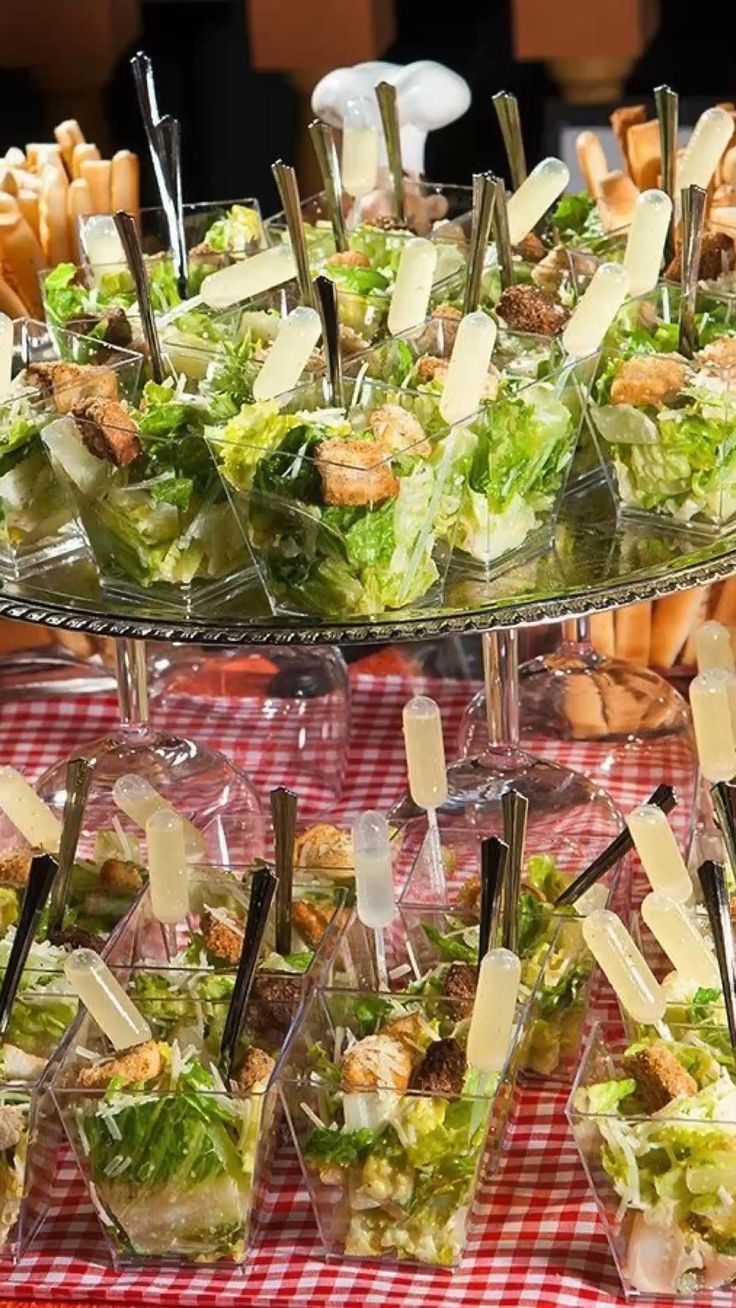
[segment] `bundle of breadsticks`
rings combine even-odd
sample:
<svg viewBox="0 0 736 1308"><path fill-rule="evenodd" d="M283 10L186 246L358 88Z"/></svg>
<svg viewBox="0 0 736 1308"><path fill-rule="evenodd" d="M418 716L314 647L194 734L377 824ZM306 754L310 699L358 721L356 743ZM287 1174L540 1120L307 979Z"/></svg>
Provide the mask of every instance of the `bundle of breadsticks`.
<svg viewBox="0 0 736 1308"><path fill-rule="evenodd" d="M736 576L720 583L696 588L654 601L635 604L618 610L594 615L591 620L591 638L596 649L603 654L618 657L640 666L650 666L663 670L675 668L695 670L695 633L704 621L713 619L731 628L736 628Z"/></svg>
<svg viewBox="0 0 736 1308"><path fill-rule="evenodd" d="M139 208L139 160L130 150L119 150L111 160L103 159L96 145L86 141L77 120L68 120L55 127L55 143L29 143L24 150L13 146L0 159L0 310L12 317L42 317L38 272L63 261L78 262L78 217L109 213L122 208L137 215Z"/></svg>
<svg viewBox="0 0 736 1308"><path fill-rule="evenodd" d="M662 171L659 124L656 118L649 118L644 105L619 107L610 116L611 125L620 150L622 166L611 169L599 136L593 130L579 133L576 144L578 160L588 192L595 199L604 231L611 232L629 225L637 198L641 191L660 186ZM708 195L708 221L713 228L732 232L736 227L736 106L729 102L719 106L734 116L734 135L722 157Z"/></svg>

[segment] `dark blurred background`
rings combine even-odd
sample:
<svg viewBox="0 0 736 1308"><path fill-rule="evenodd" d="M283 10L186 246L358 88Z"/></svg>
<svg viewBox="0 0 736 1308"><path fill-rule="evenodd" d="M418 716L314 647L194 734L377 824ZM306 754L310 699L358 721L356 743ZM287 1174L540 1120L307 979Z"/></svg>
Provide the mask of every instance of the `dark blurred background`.
<svg viewBox="0 0 736 1308"><path fill-rule="evenodd" d="M455 7L442 0L344 0L338 5L308 0L269 0L274 29L264 61L261 31L270 14L261 0L33 0L0 0L0 148L47 138L59 117L77 116L86 135L103 148L134 147L144 160L143 194L150 203L155 200L128 64L133 49L145 48L154 60L161 108L182 120L186 198L190 200L257 195L267 212L278 207L268 165L279 156L300 163L303 188L314 180L304 136L310 89L327 68L353 60L360 6L381 10L373 47L363 55L404 62L435 57L460 72L472 86L473 106L464 119L430 137L427 172L436 180L468 181L473 170L490 167L501 172L505 164L489 98L503 86L519 96L529 160L555 146L555 135L570 106L573 121L580 122L582 102L593 123L619 97L649 96L655 83L668 80L682 95L726 100L736 97L736 75L732 55L736 33L736 7L719 8L717 38L713 23L698 22L687 0L618 0L526 0L467 0ZM309 51L302 69L288 51L290 22L307 22L324 54L320 68ZM284 68L279 70L279 30L284 44ZM519 47L540 57L519 59L514 56ZM342 58L341 26L349 57ZM341 19L325 20L325 10Z"/></svg>

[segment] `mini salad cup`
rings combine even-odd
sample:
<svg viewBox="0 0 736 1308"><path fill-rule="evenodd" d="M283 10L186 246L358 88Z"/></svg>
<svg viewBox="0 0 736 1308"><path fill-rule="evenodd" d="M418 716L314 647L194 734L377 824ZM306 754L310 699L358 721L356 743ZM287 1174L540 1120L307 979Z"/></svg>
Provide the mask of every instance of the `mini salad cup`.
<svg viewBox="0 0 736 1308"><path fill-rule="evenodd" d="M70 423L69 413L80 401L97 395L135 399L142 360L136 354L67 332L51 333L46 324L24 319L15 322L11 388L0 402L0 577L11 579L27 576L48 564L84 551L84 539L76 524L73 503L50 462L43 439L45 431L58 432Z"/></svg>
<svg viewBox="0 0 736 1308"><path fill-rule="evenodd" d="M274 1113L277 1101L270 1079L276 1062L261 1043L244 1038L237 1053L235 1080L225 1084L201 1027L191 1024L191 1005L182 1005L182 1024L173 1023L170 1000L158 1006L151 1000L145 1008L153 1039L117 1056L89 1015L81 1022L51 1085L53 1096L97 1214L104 1243L115 1264L244 1262L261 1186L265 1187L276 1140ZM209 1001L207 1035L224 1027L228 999Z"/></svg>
<svg viewBox="0 0 736 1308"><path fill-rule="evenodd" d="M246 258L263 248L266 243L260 205L257 199L252 197L237 199L183 204L183 219L186 246L192 265L209 264L208 272L222 266L223 260L234 261ZM161 206L146 206L139 211L139 226L144 256L158 256L170 253L169 230L165 212ZM83 249L85 230L94 219L84 216L78 219L80 241ZM190 294L196 293L195 289L190 289Z"/></svg>
<svg viewBox="0 0 736 1308"><path fill-rule="evenodd" d="M464 1050L468 1024L456 1001L426 996L391 997L373 992L317 990L311 998L293 1032L279 1068L278 1081L326 1256L399 1262L451 1268L461 1260L485 1149L499 1149L515 1075L521 1027L515 1027L502 1074L485 1078L466 1066Z"/></svg>
<svg viewBox="0 0 736 1308"><path fill-rule="evenodd" d="M557 371L488 402L468 424L470 438L465 441L464 458L455 461L456 474L464 473L465 485L457 513L452 564L455 573L491 580L509 567L552 547L557 519L587 407L589 390L595 370L594 355L564 365Z"/></svg>
<svg viewBox="0 0 736 1308"><path fill-rule="evenodd" d="M20 1074L7 1067L0 1079L0 1203L0 1264L17 1261L35 1238L47 1214L63 1135L61 1124L48 1088L48 1077L43 1063L40 1072L28 1069Z"/></svg>
<svg viewBox="0 0 736 1308"><path fill-rule="evenodd" d="M149 889L145 889L106 953L107 962L121 974L135 1001L202 991L202 997L231 995L241 951L250 892L248 872L241 881L232 873L244 870L201 865L189 867L189 913L186 921L171 929L163 927L154 916ZM279 1044L284 1040L305 993L321 981L345 923L345 891L339 886L295 879L292 898L290 951L277 952L275 905L267 925L251 1001L252 1018L260 1034Z"/></svg>
<svg viewBox="0 0 736 1308"><path fill-rule="evenodd" d="M125 347L140 341L141 332L133 281L124 260L93 269L84 257L80 266L64 261L42 272L40 278L45 315L51 327L77 331ZM184 223L189 259L188 297L197 296L205 277L225 265L242 259L262 248L265 242L258 202L253 200L184 205ZM141 237L152 305L156 314L166 314L181 304L164 211L160 208L143 208L140 217ZM79 219L83 255L85 229L99 220L95 217Z"/></svg>
<svg viewBox="0 0 736 1308"><path fill-rule="evenodd" d="M322 383L301 387L284 399L245 407L220 433L207 432L215 459L275 613L312 614L331 618L375 614L441 598L465 477L463 449L471 438L463 425L451 429L441 419L435 432L423 426L417 415L417 396L365 380L344 382L344 408L330 407Z"/></svg>
<svg viewBox="0 0 736 1308"><path fill-rule="evenodd" d="M416 229L397 227L394 220L373 224L356 218L348 228L349 251L337 254L324 192L307 199L301 204L312 273L323 273L337 284L339 319L352 352L386 336L388 312L400 258L407 241L415 235L431 238L438 247L433 296L442 295L448 279L460 272L466 252L469 224L467 216L472 200L470 188L416 182ZM270 245L288 242L289 236L284 215L280 213L264 223ZM455 220L464 213L465 223Z"/></svg>
<svg viewBox="0 0 736 1308"><path fill-rule="evenodd" d="M600 461L622 519L667 526L701 536L714 536L732 531L736 518L736 337L720 335L688 361L675 353L647 353L630 343L607 347L602 353L591 396L590 421ZM652 337L669 340L670 332L661 334L656 326Z"/></svg>
<svg viewBox="0 0 736 1308"><path fill-rule="evenodd" d="M229 417L237 413L242 404L253 400L253 384L286 316L300 301L296 283L288 284L226 310L215 311L202 304L193 309L183 304L159 320L159 331L165 364L174 378L185 376L187 391L201 393L217 401L220 417ZM308 367L316 376L325 370L321 353L316 352Z"/></svg>
<svg viewBox="0 0 736 1308"><path fill-rule="evenodd" d="M576 907L557 908L553 901L600 850L600 841L591 836L589 843L582 838L559 838L551 852L529 852L522 875L517 928L524 991L535 996L523 1057L522 1070L532 1078L569 1084L574 1073L594 991L595 963L582 935L582 917ZM441 833L445 879L443 921L439 930L435 918L438 897L427 842L420 847L400 899L401 915L415 954L429 942L445 961L470 962L477 949L477 924L480 901L480 832L445 829ZM615 894L625 900L631 860L625 859L603 879L606 903Z"/></svg>
<svg viewBox="0 0 736 1308"><path fill-rule="evenodd" d="M351 376L356 376L364 368L368 377L398 388L440 393L455 342L460 313L433 317L416 327L387 340L347 363L346 369ZM500 323L493 353L491 375L505 393L510 393L555 371L565 358L557 339L529 333L509 332Z"/></svg>
<svg viewBox="0 0 736 1308"><path fill-rule="evenodd" d="M666 1044L654 1034L629 1047L612 1031L597 1025L590 1035L566 1112L627 1297L710 1299L715 1290L731 1286L736 1278L736 1257L733 1252L733 1212L736 1201L736 1085L732 1076L694 1031L681 1030L676 1041Z"/></svg>
<svg viewBox="0 0 736 1308"><path fill-rule="evenodd" d="M242 531L228 500L204 434L218 405L204 396L187 395L170 383L161 386L148 382L138 410L117 412L100 424L93 416L71 421L62 441L47 442L54 468L74 499L80 524L96 564L102 588L117 598L135 602L147 593L173 612L202 612L256 579Z"/></svg>

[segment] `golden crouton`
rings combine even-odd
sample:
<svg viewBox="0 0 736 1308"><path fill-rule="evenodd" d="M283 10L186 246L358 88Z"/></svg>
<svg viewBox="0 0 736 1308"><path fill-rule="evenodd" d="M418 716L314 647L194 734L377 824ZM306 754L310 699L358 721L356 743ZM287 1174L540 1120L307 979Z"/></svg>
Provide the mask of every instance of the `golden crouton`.
<svg viewBox="0 0 736 1308"><path fill-rule="evenodd" d="M131 862L119 859L109 858L101 865L99 873L99 884L109 890L126 894L136 894L141 888L143 883L141 875L135 865Z"/></svg>
<svg viewBox="0 0 736 1308"><path fill-rule="evenodd" d="M125 409L114 400L98 399L82 399L72 410L72 415L79 429L83 443L88 450L97 457L119 467L127 466L137 458L142 449L137 427Z"/></svg>
<svg viewBox="0 0 736 1308"><path fill-rule="evenodd" d="M354 250L349 250L342 252L337 252L328 259L329 264L341 266L358 267L366 268L370 267L370 261L368 257L360 251Z"/></svg>
<svg viewBox="0 0 736 1308"><path fill-rule="evenodd" d="M114 1057L81 1070L78 1079L79 1086L87 1089L106 1088L113 1079L118 1078L131 1083L137 1083L149 1081L160 1075L163 1067L163 1060L158 1043L153 1039Z"/></svg>
<svg viewBox="0 0 736 1308"><path fill-rule="evenodd" d="M15 1147L20 1141L25 1131L25 1121L24 1114L17 1108L10 1106L0 1106L0 1156L6 1151Z"/></svg>
<svg viewBox="0 0 736 1308"><path fill-rule="evenodd" d="M624 1069L636 1082L638 1095L647 1112L655 1112L663 1108L677 1097L696 1094L698 1087L696 1081L682 1066L663 1042L659 1041L647 1048L624 1058Z"/></svg>
<svg viewBox="0 0 736 1308"><path fill-rule="evenodd" d="M496 311L510 329L519 332L555 336L563 330L569 317L569 311L550 294L533 285L515 285L505 289L498 300Z"/></svg>
<svg viewBox="0 0 736 1308"><path fill-rule="evenodd" d="M454 1037L432 1041L427 1049L422 1061L415 1074L411 1088L423 1094L437 1094L452 1096L461 1094L463 1089L466 1069L466 1059L464 1051Z"/></svg>
<svg viewBox="0 0 736 1308"><path fill-rule="evenodd" d="M444 380L449 366L449 361L432 355L426 355L419 360L418 369L418 376L423 381L429 381L439 378Z"/></svg>
<svg viewBox="0 0 736 1308"><path fill-rule="evenodd" d="M672 403L687 381L687 370L685 362L677 356L655 355L633 356L624 362L611 387L610 400L613 405L664 405Z"/></svg>
<svg viewBox="0 0 736 1308"><path fill-rule="evenodd" d="M318 947L331 921L331 912L309 900L294 900L292 904L292 923L297 932L306 945L313 949Z"/></svg>
<svg viewBox="0 0 736 1308"><path fill-rule="evenodd" d="M0 855L0 885L24 886L28 879L32 859L35 851L29 848L17 848Z"/></svg>
<svg viewBox="0 0 736 1308"><path fill-rule="evenodd" d="M695 356L694 365L697 369L702 369L712 374L719 375L732 382L736 382L736 336L723 336L704 348Z"/></svg>
<svg viewBox="0 0 736 1308"><path fill-rule="evenodd" d="M47 397L51 399L57 414L67 414L87 399L118 400L118 382L116 373L108 367L92 365L80 365L59 360L29 364L25 372L26 380L33 385L38 385Z"/></svg>
<svg viewBox="0 0 736 1308"><path fill-rule="evenodd" d="M414 415L399 405L388 404L376 409L371 413L369 421L371 429L385 451L397 454L409 450L413 454L428 457L431 453L431 444L426 438L422 425Z"/></svg>
<svg viewBox="0 0 736 1308"><path fill-rule="evenodd" d="M461 906L472 909L477 907L480 903L481 891L481 880L479 876L473 875L465 880L458 892L458 901Z"/></svg>
<svg viewBox="0 0 736 1308"><path fill-rule="evenodd" d="M255 1046L250 1046L246 1050L235 1080L238 1087L243 1093L248 1093L258 1082L267 1082L275 1066L275 1061L268 1053Z"/></svg>
<svg viewBox="0 0 736 1308"><path fill-rule="evenodd" d="M532 263L538 263L545 257L547 250L545 246L536 233L530 231L514 248L514 253L520 257L524 261Z"/></svg>
<svg viewBox="0 0 736 1308"><path fill-rule="evenodd" d="M354 876L354 857L351 831L342 831L330 823L319 823L308 828L295 842L295 856L297 866L313 875L328 874L332 879L337 875L349 877Z"/></svg>
<svg viewBox="0 0 736 1308"><path fill-rule="evenodd" d="M340 347L344 358L348 358L365 352L369 347L369 341L349 325L341 323L339 326L339 335Z"/></svg>
<svg viewBox="0 0 736 1308"><path fill-rule="evenodd" d="M705 281L716 280L724 274L733 271L735 256L734 238L722 231L703 233L698 271L698 278ZM680 280L682 273L682 251L679 243L675 255L664 273L667 280Z"/></svg>
<svg viewBox="0 0 736 1308"><path fill-rule="evenodd" d="M412 1055L406 1043L384 1032L376 1035L371 1035L356 1043L346 1054L342 1062L341 1079L343 1090L350 1092L383 1088L390 1088L400 1091L407 1090L412 1072Z"/></svg>
<svg viewBox="0 0 736 1308"><path fill-rule="evenodd" d="M360 506L375 505L397 496L399 492L399 483L382 448L365 440L336 437L320 443L317 449L316 462L321 479L324 498L328 505Z"/></svg>
<svg viewBox="0 0 736 1308"><path fill-rule="evenodd" d="M237 965L241 956L243 944L243 933L227 923L220 920L208 912L204 912L201 917L200 928L207 952L232 965Z"/></svg>
<svg viewBox="0 0 736 1308"><path fill-rule="evenodd" d="M424 1025L422 1015L416 1011L393 1020L383 1027L381 1033L404 1042L411 1048L415 1049Z"/></svg>

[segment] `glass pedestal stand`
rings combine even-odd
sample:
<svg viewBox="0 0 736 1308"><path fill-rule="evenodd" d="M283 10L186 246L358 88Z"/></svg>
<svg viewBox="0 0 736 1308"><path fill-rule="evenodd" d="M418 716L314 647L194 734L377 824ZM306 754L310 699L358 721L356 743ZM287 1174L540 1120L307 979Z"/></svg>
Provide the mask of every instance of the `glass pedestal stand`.
<svg viewBox="0 0 736 1308"><path fill-rule="evenodd" d="M80 852L84 854L93 846L95 833L119 821L123 829L140 837L141 831L115 806L111 792L116 779L129 772L142 776L205 835L205 858L217 863L248 864L263 851L264 831L259 800L249 778L219 751L187 735L157 733L149 723L145 641L125 638L116 640L116 670L120 724L118 729L108 736L81 742L74 755L84 755L95 765L84 821ZM61 814L66 799L66 758L49 768L39 780L37 791L55 811Z"/></svg>
<svg viewBox="0 0 736 1308"><path fill-rule="evenodd" d="M680 801L672 819L676 828L686 822L686 814L693 802L697 780L697 765L689 708L684 698L657 672L597 653L591 644L589 618L577 618L562 623L562 644L552 653L535 658L520 668L519 687L520 740L531 750L550 760L563 745L568 760L578 745L580 770L592 781L613 791L625 809L628 805L627 788L643 769L674 784ZM469 706L460 728L459 753L472 757L482 751L489 739L484 694L477 694ZM685 827L677 833L686 836ZM631 805L636 796L632 788Z"/></svg>
<svg viewBox="0 0 736 1308"><path fill-rule="evenodd" d="M530 852L552 850L556 840L569 839L592 851L591 857L620 830L622 819L619 810L603 789L584 775L530 753L520 740L518 656L516 629L499 629L483 634L485 689L482 697L485 729L474 738L479 747L448 765L448 800L438 811L440 828L471 829L483 835L502 833L501 795L513 786L529 800L527 847ZM394 820L420 820L421 814L407 794L393 808L390 817ZM471 704L477 717L477 696Z"/></svg>

